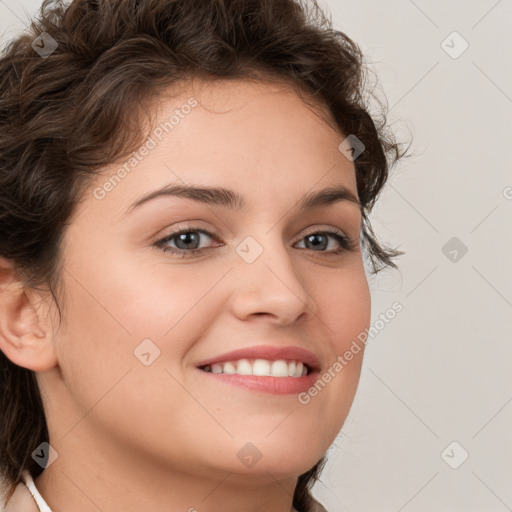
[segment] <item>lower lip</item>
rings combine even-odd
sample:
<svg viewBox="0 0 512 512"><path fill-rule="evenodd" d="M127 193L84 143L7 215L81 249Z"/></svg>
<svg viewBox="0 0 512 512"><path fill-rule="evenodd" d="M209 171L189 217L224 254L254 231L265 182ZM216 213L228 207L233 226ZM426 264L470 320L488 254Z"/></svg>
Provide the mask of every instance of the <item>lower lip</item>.
<svg viewBox="0 0 512 512"><path fill-rule="evenodd" d="M238 386L255 391L277 395L297 394L307 391L318 379L319 373L314 371L306 376L298 377L283 377L261 376L236 374L213 373L198 369L203 374L212 379L225 383Z"/></svg>

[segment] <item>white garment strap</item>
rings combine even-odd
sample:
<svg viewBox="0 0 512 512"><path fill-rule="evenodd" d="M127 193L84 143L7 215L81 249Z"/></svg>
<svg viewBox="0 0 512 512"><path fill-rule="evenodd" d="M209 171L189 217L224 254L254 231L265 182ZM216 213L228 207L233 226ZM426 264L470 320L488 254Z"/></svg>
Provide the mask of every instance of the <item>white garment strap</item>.
<svg viewBox="0 0 512 512"><path fill-rule="evenodd" d="M52 512L52 511L39 492L36 487L32 476L28 470L25 470L22 475L25 484L32 495L38 507L40 512Z"/></svg>

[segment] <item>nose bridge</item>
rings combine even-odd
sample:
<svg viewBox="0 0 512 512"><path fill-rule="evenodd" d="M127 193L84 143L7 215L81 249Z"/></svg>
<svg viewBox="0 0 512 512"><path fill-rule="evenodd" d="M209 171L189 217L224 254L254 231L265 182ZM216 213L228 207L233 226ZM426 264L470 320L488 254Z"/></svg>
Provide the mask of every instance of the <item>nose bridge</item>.
<svg viewBox="0 0 512 512"><path fill-rule="evenodd" d="M257 313L267 313L283 317L290 321L305 312L313 316L316 312L315 302L309 294L304 281L296 271L290 250L283 241L278 229L266 228L260 225L258 232L248 236L241 241L235 249L239 260L237 264L236 274L238 305L242 314Z"/></svg>

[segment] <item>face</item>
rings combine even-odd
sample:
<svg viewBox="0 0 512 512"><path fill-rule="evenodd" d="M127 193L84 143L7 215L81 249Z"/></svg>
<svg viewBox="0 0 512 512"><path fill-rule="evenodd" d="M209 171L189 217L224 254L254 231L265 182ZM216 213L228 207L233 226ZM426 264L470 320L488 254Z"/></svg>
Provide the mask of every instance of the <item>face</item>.
<svg viewBox="0 0 512 512"><path fill-rule="evenodd" d="M125 160L103 170L88 190L65 233L62 246L64 296L62 327L54 334L58 367L38 374L39 385L53 398L47 402L48 422L58 448L64 453L85 442L114 456L124 453L159 467L197 474L271 474L277 477L297 476L312 467L335 439L347 415L357 387L364 350L360 350L339 372L331 369L370 322L370 299L360 246L361 215L358 205L337 195L336 200L320 201L301 210L303 200L328 187L344 188L358 198L354 164L337 149L345 136L334 131L289 88L269 83L230 82L202 84L160 99L151 143L120 172ZM253 358L309 361L303 351L311 352L319 364L313 377L234 376L203 371L197 366L232 351L253 348L270 350ZM147 195L171 186L229 189L229 194L198 193ZM333 377L308 401L302 393L330 369ZM259 459L251 467L246 455ZM299 350L279 353L284 346Z"/></svg>

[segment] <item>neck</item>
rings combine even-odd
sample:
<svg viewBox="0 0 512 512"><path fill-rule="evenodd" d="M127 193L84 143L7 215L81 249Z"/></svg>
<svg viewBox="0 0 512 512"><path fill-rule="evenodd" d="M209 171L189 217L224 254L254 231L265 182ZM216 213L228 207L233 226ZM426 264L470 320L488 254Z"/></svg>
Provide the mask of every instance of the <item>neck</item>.
<svg viewBox="0 0 512 512"><path fill-rule="evenodd" d="M267 471L263 465L257 471L253 469L242 472L224 471L217 468L200 468L187 465L187 461L180 461L179 467L174 467L166 461L144 457L131 446L99 436L88 435L84 428L77 429L59 441L51 440L52 447L59 453L58 458L35 479L35 485L53 512L59 512L72 509L84 512L116 512L120 510L127 512L138 512L142 509L154 512L214 512L220 510L224 512L260 512L265 509L280 512L293 512L292 500L297 478L280 476Z"/></svg>

